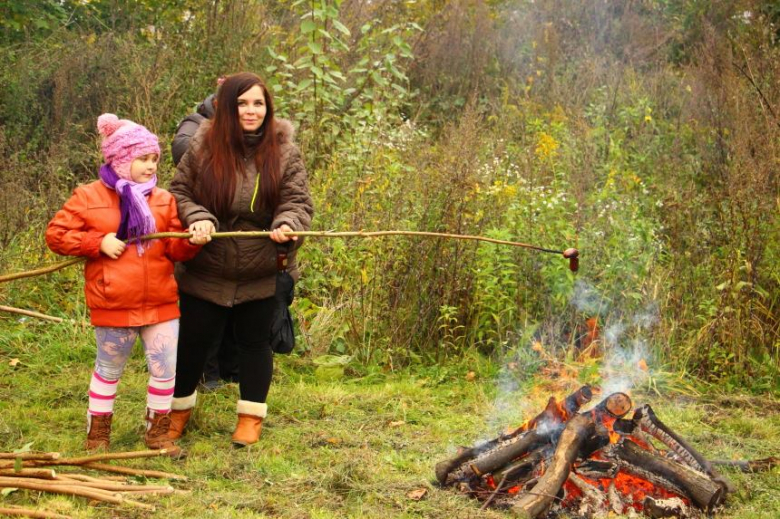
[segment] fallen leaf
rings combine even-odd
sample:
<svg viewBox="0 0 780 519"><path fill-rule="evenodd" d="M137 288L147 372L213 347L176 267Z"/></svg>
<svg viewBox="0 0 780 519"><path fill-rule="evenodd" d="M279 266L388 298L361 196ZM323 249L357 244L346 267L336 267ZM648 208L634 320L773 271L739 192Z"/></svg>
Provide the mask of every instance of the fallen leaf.
<svg viewBox="0 0 780 519"><path fill-rule="evenodd" d="M17 358L14 358L9 361L9 366L13 367L17 366L20 362L21 361Z"/></svg>
<svg viewBox="0 0 780 519"><path fill-rule="evenodd" d="M477 374L472 371L468 371L470 372L466 373L466 380L468 380L470 382L476 378L477 378Z"/></svg>
<svg viewBox="0 0 780 519"><path fill-rule="evenodd" d="M638 367L643 371L647 372L649 369L646 361L644 360L646 359L640 359L638 362Z"/></svg>
<svg viewBox="0 0 780 519"><path fill-rule="evenodd" d="M532 350L537 352L541 352L543 351L543 347L541 342L539 341L534 341L532 345Z"/></svg>
<svg viewBox="0 0 780 519"><path fill-rule="evenodd" d="M427 493L427 489L425 488L421 488L409 492L407 495L408 498L417 501L421 500Z"/></svg>
<svg viewBox="0 0 780 519"><path fill-rule="evenodd" d="M518 366L518 363L514 362L509 362L507 365L508 369L513 371L517 370Z"/></svg>
<svg viewBox="0 0 780 519"><path fill-rule="evenodd" d="M325 440L328 444L335 445L336 445L342 442L341 441L339 438L334 437L330 437Z"/></svg>
<svg viewBox="0 0 780 519"><path fill-rule="evenodd" d="M397 427L401 426L405 424L405 421L401 420L397 421L392 421L387 424L391 427Z"/></svg>

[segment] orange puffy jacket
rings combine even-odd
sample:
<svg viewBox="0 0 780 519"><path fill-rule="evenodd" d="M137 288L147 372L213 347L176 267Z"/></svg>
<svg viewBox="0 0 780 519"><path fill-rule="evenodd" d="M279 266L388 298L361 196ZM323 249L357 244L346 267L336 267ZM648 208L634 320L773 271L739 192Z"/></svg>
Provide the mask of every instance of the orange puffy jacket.
<svg viewBox="0 0 780 519"><path fill-rule="evenodd" d="M131 243L118 259L114 260L100 253L100 245L106 234L117 231L120 221L120 208L118 194L98 181L76 189L71 197L47 225L46 241L50 249L58 254L88 257L85 268L85 288L87 305L90 309L92 325L98 326L127 327L150 325L179 317L177 284L174 278L174 262L191 260L202 247L190 244L188 240L179 238L153 240L150 246L139 256L136 245ZM147 199L156 222L157 232L183 232L177 214L176 202L172 195L163 189L154 188Z"/></svg>

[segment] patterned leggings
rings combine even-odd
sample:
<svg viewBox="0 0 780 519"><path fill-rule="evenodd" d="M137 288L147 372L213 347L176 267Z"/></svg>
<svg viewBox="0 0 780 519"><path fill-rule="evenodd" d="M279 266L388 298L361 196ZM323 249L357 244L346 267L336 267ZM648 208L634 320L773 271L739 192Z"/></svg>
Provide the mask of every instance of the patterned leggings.
<svg viewBox="0 0 780 519"><path fill-rule="evenodd" d="M89 414L112 414L117 385L136 340L140 336L145 353L150 376L147 397L147 407L159 412L169 411L175 383L179 324L177 319L140 327L95 327L97 343L97 356L89 394Z"/></svg>

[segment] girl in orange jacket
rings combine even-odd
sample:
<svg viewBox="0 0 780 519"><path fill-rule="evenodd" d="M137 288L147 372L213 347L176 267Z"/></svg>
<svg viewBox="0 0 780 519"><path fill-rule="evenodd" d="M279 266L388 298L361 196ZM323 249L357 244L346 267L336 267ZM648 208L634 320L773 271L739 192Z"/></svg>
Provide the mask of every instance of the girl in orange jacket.
<svg viewBox="0 0 780 519"><path fill-rule="evenodd" d="M180 456L181 450L168 437L169 415L175 382L179 311L177 285L173 276L174 262L192 259L207 239L193 236L189 241L180 239L138 240L142 236L156 232L182 232L175 200L167 191L156 187L156 174L160 151L157 137L142 126L127 120L119 120L114 114L103 114L98 119L98 129L103 137L102 150L106 162L100 169L100 180L78 188L47 226L46 239L49 248L58 254L87 257L85 269L85 293L97 341L97 357L90 385L86 449L91 450L108 449L115 396L119 380L136 339L140 336L145 352L150 375L148 384L145 443L151 449L166 448L170 456Z"/></svg>

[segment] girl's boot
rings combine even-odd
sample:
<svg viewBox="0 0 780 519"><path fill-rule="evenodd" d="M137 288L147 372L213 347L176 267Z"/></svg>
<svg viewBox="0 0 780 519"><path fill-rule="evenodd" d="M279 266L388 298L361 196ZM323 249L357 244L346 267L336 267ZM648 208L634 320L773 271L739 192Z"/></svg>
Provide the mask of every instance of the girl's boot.
<svg viewBox="0 0 780 519"><path fill-rule="evenodd" d="M95 415L88 413L87 432L87 437L85 447L87 451L109 450L110 442L111 425L113 414Z"/></svg>
<svg viewBox="0 0 780 519"><path fill-rule="evenodd" d="M170 429L168 435L171 440L178 440L182 436L191 416L192 412L197 400L197 390L191 395L186 397L174 398L172 402L170 417Z"/></svg>
<svg viewBox="0 0 780 519"><path fill-rule="evenodd" d="M261 432L263 419L266 417L267 409L267 404L254 402L243 400L239 400L237 404L238 423L232 437L233 444L238 447L243 447L257 442Z"/></svg>
<svg viewBox="0 0 780 519"><path fill-rule="evenodd" d="M155 450L160 449L165 449L168 456L175 458L182 457L183 451L179 446L175 445L169 436L169 431L171 423L170 413L160 413L151 409L147 409L146 416L146 432L144 438L147 448Z"/></svg>

